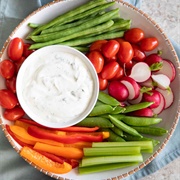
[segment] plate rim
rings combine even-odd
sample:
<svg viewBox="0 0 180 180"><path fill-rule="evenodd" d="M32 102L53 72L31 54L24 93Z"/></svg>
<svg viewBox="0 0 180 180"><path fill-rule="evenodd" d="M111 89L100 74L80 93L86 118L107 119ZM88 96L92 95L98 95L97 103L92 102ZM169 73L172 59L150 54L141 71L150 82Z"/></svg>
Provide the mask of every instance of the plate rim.
<svg viewBox="0 0 180 180"><path fill-rule="evenodd" d="M140 170L150 163L152 160L156 158L158 154L162 151L170 139L174 132L178 123L180 115L180 102L178 102L178 106L177 108L178 110L174 119L172 126L169 131L167 136L162 143L162 145L145 161L139 164L133 169L127 172L116 177L111 177L112 179L115 178L121 179L129 176ZM173 54L175 60L179 66L178 65L177 71L178 69L177 75L180 76L180 65L178 57L174 48L171 42L168 38L167 36L158 24L148 15L144 12L133 5L129 3L122 0L115 0L116 2L128 7L129 8L135 11L152 23L155 27L162 35L170 48L170 49ZM48 3L38 8L27 16L27 17L18 24L11 33L5 42L0 52L0 62L2 57L12 37L25 22L31 17L44 9L57 3L61 3L71 1L77 1L75 0L55 0L53 1ZM5 126L7 125L3 123L3 121L0 116L0 125L6 137L13 148L19 155L20 151L14 140L7 131ZM23 157L22 158L36 169L37 169L44 174L56 179L67 180L69 180L68 179L61 176L61 174L59 175L49 172L36 165L30 161Z"/></svg>

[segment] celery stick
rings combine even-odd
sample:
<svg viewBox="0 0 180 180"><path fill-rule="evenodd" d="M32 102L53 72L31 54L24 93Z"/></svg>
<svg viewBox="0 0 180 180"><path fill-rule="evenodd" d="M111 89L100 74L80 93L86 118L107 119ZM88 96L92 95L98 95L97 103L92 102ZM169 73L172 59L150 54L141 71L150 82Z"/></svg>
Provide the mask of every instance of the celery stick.
<svg viewBox="0 0 180 180"><path fill-rule="evenodd" d="M93 166L81 167L78 168L79 174L86 174L100 172L105 171L112 170L120 168L123 168L136 165L139 163L137 162L129 162L127 163L115 163L109 164L97 165Z"/></svg>
<svg viewBox="0 0 180 180"><path fill-rule="evenodd" d="M145 150L147 151L148 149L150 153L153 149L153 145L152 141L130 141L128 142L96 142L92 143L92 147L123 147L123 146L128 147L139 146L143 152L144 149Z"/></svg>
<svg viewBox="0 0 180 180"><path fill-rule="evenodd" d="M141 154L137 154L133 155L129 155L115 156L105 156L89 157L84 157L81 162L80 166L83 167L96 165L105 164L112 163L129 162L143 162L143 158Z"/></svg>
<svg viewBox="0 0 180 180"><path fill-rule="evenodd" d="M106 147L102 148L83 148L84 155L85 157L94 156L109 156L113 155L113 156L133 154L140 154L140 149L141 151L140 147L130 147L132 148L128 147Z"/></svg>

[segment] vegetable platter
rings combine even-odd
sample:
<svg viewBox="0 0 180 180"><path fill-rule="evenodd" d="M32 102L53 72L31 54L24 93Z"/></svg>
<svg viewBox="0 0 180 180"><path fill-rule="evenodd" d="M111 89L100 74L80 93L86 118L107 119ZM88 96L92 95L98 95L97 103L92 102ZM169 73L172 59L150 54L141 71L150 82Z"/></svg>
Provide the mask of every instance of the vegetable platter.
<svg viewBox="0 0 180 180"><path fill-rule="evenodd" d="M54 1L36 10L21 22L14 30L6 41L0 53L0 60L1 66L10 67L9 61L4 60L10 58L15 61L18 59L18 53L13 54L14 51L9 48L11 40L17 37L22 39L26 43L30 43L32 51L26 51L27 55L35 50L48 45L57 44L61 44L74 47L85 52L90 44L97 40L120 38L124 36L124 32L134 28L139 28L143 30L146 37L155 37L158 42L158 46L156 46L156 41L153 48L149 50L145 49L147 56L157 52L162 54L163 59L167 59L174 65L166 71L172 70L170 81L163 76L156 76L157 69L153 70L156 72L150 77L162 88L166 89L165 104L168 106L162 112L156 109L157 117L153 117L153 122L158 121L158 127L163 129L158 136L153 136L155 142L159 142L149 153L145 153L141 156L137 155L140 149L143 149L142 143L139 142L138 147L126 148L134 143L122 142L122 148L118 147L117 142L107 142L103 144L99 142L93 144L92 148L84 148L84 156L98 155L98 148L105 149L99 153L103 152L106 156L110 154L112 158L107 158L95 157L96 160L86 161L86 156L79 166L84 164L91 165L92 161L95 166L98 161L106 162L118 162L113 154L128 152L133 151L135 155L122 156L123 158L136 161L140 163L132 163L130 167L124 164L113 170L113 165L110 163L111 169L104 166L104 171L92 173L78 173L78 167L73 168L67 163L63 163L63 170L61 163L54 164L51 162L54 168L47 170L44 162L49 158L44 158L48 153L38 156L43 164L38 164L25 157L36 157L36 151L26 148L22 150L17 138L12 138L13 134L28 136L24 130L20 125L27 123L26 119L21 121L6 120L14 114L5 113L5 109L12 109L13 103L17 103L15 98L14 102L8 104L10 95L1 91L1 95L0 100L1 104L0 109L0 124L5 135L16 152L20 154L28 163L36 168L41 172L55 179L76 179L80 180L101 179L122 179L136 172L144 167L152 161L163 149L172 135L178 122L180 102L180 68L178 58L171 43L160 27L150 17L140 10L133 6L121 0L116 0L111 6L107 6L106 10L114 12L107 15L115 19L122 21L126 21L127 25L125 29L110 32L109 30L114 22L108 19L106 14L103 9L98 16L104 17L96 21L92 20L97 17L92 14L91 24L85 22L85 17L81 22L88 30L83 30L79 33L77 27L72 28L68 28L64 31L66 35L69 31L69 35L59 39L58 34L53 37L47 35L37 36L44 27L49 28L48 22L67 12L73 12L73 9L77 8L91 1L85 0L61 0ZM118 116L111 114L108 117L114 125L123 129L132 135L143 137L138 132L148 131L148 126L144 127L134 127L134 122L138 117L132 119L122 113ZM126 86L129 82L126 78L132 78L141 83L145 80L136 73L143 69L147 68L143 77L149 77L147 65L148 59L146 64L141 62L134 65L130 75L127 73L121 83ZM64 157L69 157L71 153L62 149L60 151L55 146L42 144L47 140L39 139L34 148L41 152L41 148L45 148L58 154L64 154ZM1 70L0 83L0 89L5 89L7 86L12 89L14 81L10 82L8 79L12 74L12 69L10 72ZM116 106L118 101L105 96L102 92L99 95L99 100L110 105L103 105L106 112L111 111L115 103ZM48 131L43 131L40 126L28 126L28 132L40 135L44 137L51 136ZM132 108L139 108L152 105L146 102L138 105L124 108L125 113L132 111ZM76 148L72 153L72 158L82 158L82 152ZM77 127L78 131L95 131L100 127L82 128ZM95 106L94 110L89 114L89 118L96 116L99 112L98 106ZM117 97L112 88L108 93L120 101L124 101L123 97ZM104 47L104 51L103 55L107 57L112 53L112 49L108 54L108 46ZM101 133L106 137L109 132L97 132L93 132L98 134L93 140L95 142ZM111 79L112 72L105 73L101 76ZM87 52L87 57L93 62L93 55ZM129 99L130 105L133 105L134 93ZM101 68L95 64L95 68L98 74L101 70ZM23 115L23 111L17 108L18 115ZM77 18L78 14L71 14L72 18ZM66 141L66 138L58 138L61 141ZM129 123L131 127L123 124L123 122ZM101 118L107 117L107 114L104 113ZM66 128L66 134L68 130L72 131L72 128ZM144 145L149 148L149 141ZM103 2L103 0L93 0L96 2ZM75 41L71 41L69 37L75 38ZM58 135L52 135L55 140ZM4 102L2 96L7 97ZM106 148L111 144L110 150ZM55 21L49 26L54 26ZM127 35L126 40L132 35ZM167 98L170 93L172 98ZM14 47L18 43L14 41ZM123 104L119 111L123 110ZM77 139L71 139L74 143ZM57 134L62 136L61 131ZM155 129L152 131L157 135ZM47 23L47 26L40 26ZM80 38L80 45L77 38ZM117 117L124 120L117 120ZM146 48L146 44L141 48ZM74 147L69 147L70 151ZM162 69L161 74L165 73ZM57 147L61 144L56 143ZM80 11L84 8L81 8L77 11ZM76 163L76 160L70 163ZM112 85L110 80L111 87L116 85ZM61 24L65 19L61 20ZM106 34L102 36L102 32ZM93 28L93 23L96 28ZM16 126L13 126L15 121ZM96 38L93 37L95 33ZM166 106L162 104L163 108ZM121 156L120 161L123 160ZM50 154L49 157L53 158ZM80 137L83 139L83 135Z"/></svg>

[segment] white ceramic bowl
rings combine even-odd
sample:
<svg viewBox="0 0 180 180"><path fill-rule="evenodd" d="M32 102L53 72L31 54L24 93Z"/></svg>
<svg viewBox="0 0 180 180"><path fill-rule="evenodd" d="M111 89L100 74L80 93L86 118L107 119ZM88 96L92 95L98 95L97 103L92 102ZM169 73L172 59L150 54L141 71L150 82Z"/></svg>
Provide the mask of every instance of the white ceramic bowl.
<svg viewBox="0 0 180 180"><path fill-rule="evenodd" d="M155 138L160 141L160 144L156 146L152 154L143 154L144 161L138 165L126 168L109 171L104 172L85 175L78 175L78 171L76 168L69 173L62 175L55 174L44 170L39 167L35 166L30 162L31 164L42 172L56 179L79 179L77 180L106 179L118 178L120 179L128 176L138 171L144 167L152 161L162 150L165 146L172 135L175 129L179 119L180 95L180 67L179 63L178 58L173 47L171 43L158 24L152 20L149 16L140 10L133 6L127 3L120 0L116 0L116 5L112 8L119 8L121 17L127 19L131 19L132 23L132 27L137 27L142 28L145 32L146 36L153 36L157 37L159 41L159 45L158 49L163 50L163 57L172 61L175 66L176 76L174 80L171 84L171 87L175 95L173 105L161 113L160 116L164 120L158 125L168 130L168 134L164 135L160 137ZM28 16L12 33L7 40L0 54L0 58L3 59L7 58L7 46L10 40L15 37L22 37L24 40L30 31L30 28L26 25L30 22L33 22L39 24L47 22L52 19L58 15L74 8L88 1L89 0L65 0L63 1L55 1L40 8ZM0 122L3 129L6 135L8 134L4 125L11 123L5 119L1 116ZM7 136L10 142L15 150L19 152L20 147L18 145L10 136ZM4 81L1 77L0 82L0 89L5 87ZM2 115L3 110L1 107L0 112ZM157 52L156 48L153 52Z"/></svg>
<svg viewBox="0 0 180 180"><path fill-rule="evenodd" d="M19 102L21 106L29 117L40 124L48 127L57 128L67 127L76 124L86 117L92 110L97 100L99 89L98 79L97 74L92 64L84 54L77 50L73 48L67 46L59 45L53 45L51 46L47 46L36 51L26 58L26 61L22 65L18 73L16 83L16 89Z"/></svg>

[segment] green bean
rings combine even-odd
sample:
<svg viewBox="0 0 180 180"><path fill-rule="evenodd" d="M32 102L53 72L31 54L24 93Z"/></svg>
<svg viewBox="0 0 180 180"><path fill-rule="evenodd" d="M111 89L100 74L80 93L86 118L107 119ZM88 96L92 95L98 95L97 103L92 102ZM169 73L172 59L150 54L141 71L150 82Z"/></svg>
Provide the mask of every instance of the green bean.
<svg viewBox="0 0 180 180"><path fill-rule="evenodd" d="M76 16L75 18L78 18L78 19L72 22L71 22L64 24L56 24L52 27L44 30L40 33L42 34L40 35L47 34L55 32L58 32L64 30L66 30L73 27L83 24L83 23L93 19L96 17L94 16L100 16L101 14L100 12L96 14L97 13L94 13L89 16L89 15L86 17L87 12L85 12L85 17L80 19L79 18L79 17L77 16L81 16L84 14L80 14ZM104 8L108 7L109 5L107 6L107 3L106 5L102 5L103 9ZM74 18L74 17L70 17L73 18Z"/></svg>
<svg viewBox="0 0 180 180"><path fill-rule="evenodd" d="M96 27L97 25L101 25L101 24L106 22L110 20L115 16L119 16L118 11L120 10L116 9L114 10L112 10L102 15L85 22L86 23L81 24L78 26L70 28L65 31L56 32L42 35L32 36L30 37L33 41L38 42L42 42L51 41L56 39L61 38L65 36L68 37L68 35L74 35L74 36L64 40L67 40L72 39L78 37L79 37L78 34L82 33L83 30L89 30L86 32L88 32L87 34L83 34L80 36L85 35L94 33L98 33L97 31L93 32L93 31L91 32L92 28ZM107 26L107 30L110 26ZM113 24L111 24L111 27L114 23L114 21ZM75 36L74 33L77 33ZM104 30L102 28L102 30L100 32ZM90 27L91 29L89 29Z"/></svg>
<svg viewBox="0 0 180 180"><path fill-rule="evenodd" d="M131 134L125 133L124 134L123 138L127 141L152 141L154 147L160 143L161 142L152 138L146 137L143 136L142 138L130 135Z"/></svg>
<svg viewBox="0 0 180 180"><path fill-rule="evenodd" d="M124 116L122 119L123 122L131 126L147 126L160 123L162 120L162 118L154 117L142 117L128 116Z"/></svg>
<svg viewBox="0 0 180 180"><path fill-rule="evenodd" d="M113 132L111 129L107 128L105 129L100 129L100 131L110 132L109 133L109 137L106 139L110 142L125 142L125 140L121 137Z"/></svg>
<svg viewBox="0 0 180 180"><path fill-rule="evenodd" d="M123 131L119 128L115 126L112 128L111 129L112 131L119 136L121 137L125 136L123 134Z"/></svg>
<svg viewBox="0 0 180 180"><path fill-rule="evenodd" d="M90 116L97 116L110 113L115 109L111 106L106 104L103 105L95 106L89 115Z"/></svg>
<svg viewBox="0 0 180 180"><path fill-rule="evenodd" d="M41 26L38 24L32 23L28 23L28 26L32 28L36 28Z"/></svg>
<svg viewBox="0 0 180 180"><path fill-rule="evenodd" d="M100 5L108 3L104 0L91 0L93 1L89 1L89 2L82 5L61 15L60 15L47 23L40 27L34 30L31 34L32 35L36 35L38 34L43 30L53 26L54 25L58 23L62 23L62 22L66 21L67 18L72 17L76 17L76 15L87 11L88 10L93 9L91 8L97 9Z"/></svg>
<svg viewBox="0 0 180 180"><path fill-rule="evenodd" d="M88 47L80 46L75 46L72 48L74 48L82 52L86 52L90 49Z"/></svg>
<svg viewBox="0 0 180 180"><path fill-rule="evenodd" d="M97 126L101 128L111 128L115 126L109 121L109 119L101 117L88 117L84 119L80 122L76 124L76 126L80 126L93 127Z"/></svg>
<svg viewBox="0 0 180 180"><path fill-rule="evenodd" d="M141 103L130 105L129 105L125 107L127 109L123 112L126 113L127 113L142 109L146 108L153 104L153 102L141 102Z"/></svg>
<svg viewBox="0 0 180 180"><path fill-rule="evenodd" d="M102 91L99 91L98 100L106 104L113 105L111 106L116 106L120 105L120 102L111 96L106 93Z"/></svg>
<svg viewBox="0 0 180 180"><path fill-rule="evenodd" d="M152 135L159 136L161 136L167 133L168 131L166 129L158 127L144 126L146 127L139 126L141 127L137 126L130 126L135 129L140 133Z"/></svg>
<svg viewBox="0 0 180 180"><path fill-rule="evenodd" d="M111 20L107 21L107 22L97 26L84 30L80 32L77 32L73 34L66 36L64 36L61 38L50 41L39 43L37 43L30 46L36 47L36 49L47 46L48 45L60 44L64 41L77 38L77 37L81 37L81 36L85 37L85 35L90 34L96 32L100 32L104 29L109 27L113 25L114 22Z"/></svg>
<svg viewBox="0 0 180 180"><path fill-rule="evenodd" d="M142 137L143 136L136 131L136 130L122 122L123 121L119 121L118 119L111 115L109 115L110 120L115 126L119 128L125 132L129 133L130 134L138 137Z"/></svg>

